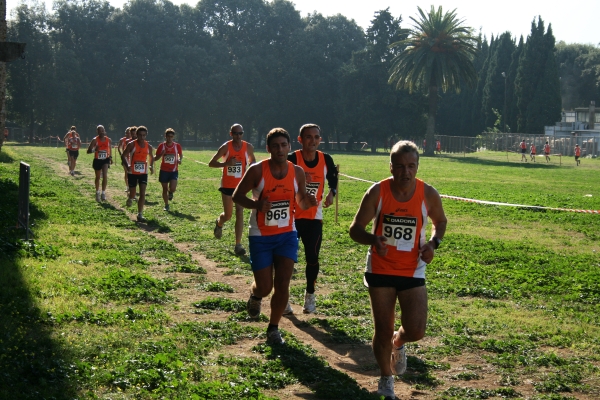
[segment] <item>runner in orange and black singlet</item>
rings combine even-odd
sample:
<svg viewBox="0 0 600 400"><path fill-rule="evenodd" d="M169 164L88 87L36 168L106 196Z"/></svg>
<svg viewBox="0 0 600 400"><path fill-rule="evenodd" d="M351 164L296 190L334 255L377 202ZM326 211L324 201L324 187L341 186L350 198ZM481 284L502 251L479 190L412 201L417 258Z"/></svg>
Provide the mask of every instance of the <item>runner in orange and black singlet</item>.
<svg viewBox="0 0 600 400"><path fill-rule="evenodd" d="M289 299L289 283L297 257L298 241L294 226L293 206L295 200L303 210L317 205L316 196L306 193L304 171L286 160L290 147L290 138L288 132L281 128L275 128L270 131L266 138L267 148L271 158L251 166L244 175L234 192L232 198L235 203L251 210L249 237L250 260L254 278L251 288L251 294L247 304L247 310L251 318L257 318L260 314L262 298L268 296L274 288L271 300L271 311L269 325L267 329L267 341L272 344L280 344L284 342L278 329L278 325ZM252 190L252 199L245 195Z"/></svg>
<svg viewBox="0 0 600 400"><path fill-rule="evenodd" d="M108 168L111 163L112 165L112 157L111 150L112 152L111 139L106 136L105 128L101 125L97 125L97 136L91 141L87 151L88 154L94 153L93 168L95 172L96 201L100 202L106 200L106 196L105 193L107 185ZM102 175L102 191L100 191L100 178Z"/></svg>
<svg viewBox="0 0 600 400"><path fill-rule="evenodd" d="M137 200L138 212L137 218L138 222L145 222L146 220L143 215L143 211L145 203L146 190L148 179L148 168L153 175L154 170L154 159L152 146L146 140L148 129L144 126L139 126L136 130L137 139L129 143L121 156L122 161L128 166L128 182L130 190L127 201L127 207L131 206L133 201L136 196L136 190L139 185L139 199ZM148 161L150 159L150 166Z"/></svg>
<svg viewBox="0 0 600 400"><path fill-rule="evenodd" d="M550 155L551 149L548 141L547 140L544 146L544 154L547 162L551 161L550 160Z"/></svg>
<svg viewBox="0 0 600 400"><path fill-rule="evenodd" d="M119 156L121 156L131 138L131 127L127 127L125 131L125 136L120 139L118 144L117 149L119 153ZM124 179L126 187L125 192L129 194L128 178L127 165L123 163L122 164L124 171Z"/></svg>
<svg viewBox="0 0 600 400"><path fill-rule="evenodd" d="M576 161L576 165L579 166L580 164L581 149L579 145L580 144L576 144L574 151L575 161Z"/></svg>
<svg viewBox="0 0 600 400"><path fill-rule="evenodd" d="M74 125L71 131L67 133L64 139L69 159L69 174L74 176L74 172L76 165L77 159L79 155L79 150L81 146L81 142L79 134L76 131Z"/></svg>
<svg viewBox="0 0 600 400"><path fill-rule="evenodd" d="M321 140L321 131L319 126L315 124L305 124L300 129L298 140L303 148L288 155L288 160L302 168L305 172L307 192L315 195L318 203L317 207L312 207L306 210L295 208L295 220L298 237L303 243L306 262L305 278L306 278L303 313L312 313L316 311L316 303L315 286L320 267L319 256L322 238L323 222L323 207L329 207L333 202L337 186L337 171L333 160L330 155L317 150ZM284 314L290 314L294 311L289 303ZM329 190L326 196L325 185L327 180Z"/></svg>
<svg viewBox="0 0 600 400"><path fill-rule="evenodd" d="M220 190L223 206L223 211L215 221L214 236L219 240L222 236L222 229L224 224L231 219L233 211L234 204L232 200L232 194L244 175L248 166L255 162L253 145L241 139L244 133L243 128L240 124L234 124L230 129L229 135L232 139L224 143L218 150L209 162L209 167L223 169ZM235 242L234 253L237 255L244 255L246 251L241 243L243 228L243 207L239 205L235 205Z"/></svg>

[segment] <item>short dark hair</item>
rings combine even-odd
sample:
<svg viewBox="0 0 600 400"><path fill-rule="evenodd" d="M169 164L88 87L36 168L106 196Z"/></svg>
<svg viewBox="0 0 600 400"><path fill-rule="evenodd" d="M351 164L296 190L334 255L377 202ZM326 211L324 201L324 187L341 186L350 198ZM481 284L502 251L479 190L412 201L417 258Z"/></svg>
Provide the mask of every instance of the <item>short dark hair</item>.
<svg viewBox="0 0 600 400"><path fill-rule="evenodd" d="M266 137L266 142L268 147L269 146L272 139L279 137L285 137L289 145L290 141L290 136L288 132L284 129L279 127L278 128L274 128L270 130Z"/></svg>
<svg viewBox="0 0 600 400"><path fill-rule="evenodd" d="M243 128L241 124L237 123L236 123L232 125L230 129L230 132L233 132L233 128L235 127L239 127L242 128L242 132L243 130Z"/></svg>
<svg viewBox="0 0 600 400"><path fill-rule="evenodd" d="M302 137L303 132L308 129L315 128L319 131L319 134L321 134L321 128L316 124L312 124L308 123L310 124L305 124L302 126L300 128L299 132L299 136Z"/></svg>
<svg viewBox="0 0 600 400"><path fill-rule="evenodd" d="M406 140L402 140L394 144L391 150L390 155L390 162L393 162L393 156L397 154L408 153L414 152L417 156L417 163L419 160L419 154L418 147L411 141Z"/></svg>
<svg viewBox="0 0 600 400"><path fill-rule="evenodd" d="M165 135L170 134L176 135L175 134L175 132L173 128L167 128L165 132Z"/></svg>
<svg viewBox="0 0 600 400"><path fill-rule="evenodd" d="M75 126L71 126L71 129L69 130L74 131L76 130L76 127Z"/></svg>
<svg viewBox="0 0 600 400"><path fill-rule="evenodd" d="M148 133L148 129L144 126L140 126L136 128L136 134L141 131L146 131L144 132Z"/></svg>

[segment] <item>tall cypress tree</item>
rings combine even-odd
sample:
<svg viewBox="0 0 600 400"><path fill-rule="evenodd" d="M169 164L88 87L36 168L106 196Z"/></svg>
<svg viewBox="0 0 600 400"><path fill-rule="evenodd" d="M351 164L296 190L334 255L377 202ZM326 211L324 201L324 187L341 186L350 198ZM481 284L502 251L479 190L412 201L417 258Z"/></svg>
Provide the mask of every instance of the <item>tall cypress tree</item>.
<svg viewBox="0 0 600 400"><path fill-rule="evenodd" d="M507 90L506 94L507 98L506 101L507 107L506 114L506 131L515 131L517 127L517 120L518 110L516 98L516 79L520 58L524 48L524 41L523 36L521 36L518 44L511 57L511 62L507 73L506 80Z"/></svg>
<svg viewBox="0 0 600 400"><path fill-rule="evenodd" d="M505 118L504 114L505 112L504 108L506 91L507 87L503 73L506 75L510 66L511 60L511 56L515 49L515 43L511 36L510 32L506 32L496 39L494 47L490 52L490 62L488 68L486 80L483 90L483 94L481 106L481 113L485 127L492 127L496 120L496 116L491 109L497 109L502 115L503 119Z"/></svg>

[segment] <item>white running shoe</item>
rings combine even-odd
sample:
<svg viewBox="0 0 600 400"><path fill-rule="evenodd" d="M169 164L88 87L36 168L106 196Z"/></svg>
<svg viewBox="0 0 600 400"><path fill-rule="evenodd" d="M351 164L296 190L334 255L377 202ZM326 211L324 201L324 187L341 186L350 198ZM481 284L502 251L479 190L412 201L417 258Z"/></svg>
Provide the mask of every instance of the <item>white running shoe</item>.
<svg viewBox="0 0 600 400"><path fill-rule="evenodd" d="M394 376L384 376L379 379L377 394L385 397L385 400L393 400L396 398L394 390Z"/></svg>
<svg viewBox="0 0 600 400"><path fill-rule="evenodd" d="M284 311L283 310L283 315L290 315L294 313L290 303L288 302L286 307Z"/></svg>
<svg viewBox="0 0 600 400"><path fill-rule="evenodd" d="M280 345L285 343L284 339L281 336L281 332L277 329L275 329L267 333L267 343L271 345Z"/></svg>
<svg viewBox="0 0 600 400"><path fill-rule="evenodd" d="M101 196L101 200L104 201L106 200L106 196L105 193L102 193Z"/></svg>
<svg viewBox="0 0 600 400"><path fill-rule="evenodd" d="M100 192L96 192L96 200L97 202L101 202L101 194Z"/></svg>
<svg viewBox="0 0 600 400"><path fill-rule="evenodd" d="M407 360L405 348L404 344L400 348L396 348L392 343L392 351L390 363L391 370L394 375L401 375L405 373L407 368Z"/></svg>
<svg viewBox="0 0 600 400"><path fill-rule="evenodd" d="M304 305L303 309L303 313L307 314L314 313L316 310L316 297L315 293L311 294L305 292Z"/></svg>

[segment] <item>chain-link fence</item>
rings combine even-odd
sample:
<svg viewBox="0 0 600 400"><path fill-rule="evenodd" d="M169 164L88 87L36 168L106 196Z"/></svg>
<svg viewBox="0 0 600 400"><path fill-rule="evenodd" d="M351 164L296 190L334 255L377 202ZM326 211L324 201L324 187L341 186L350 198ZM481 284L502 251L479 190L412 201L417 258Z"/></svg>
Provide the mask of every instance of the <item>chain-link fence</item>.
<svg viewBox="0 0 600 400"><path fill-rule="evenodd" d="M467 153L486 150L495 151L499 151L520 152L520 144L522 140L526 141L528 153L534 143L538 155L543 154L543 149L546 142L550 145L551 150L551 154L560 154L564 156L573 156L575 145L578 143L582 150L581 153L582 157L589 156L596 157L600 155L600 138L596 136L584 136L558 137L538 135L511 133L485 133L476 137L446 136L436 136L435 139L440 141L442 152L451 153Z"/></svg>

